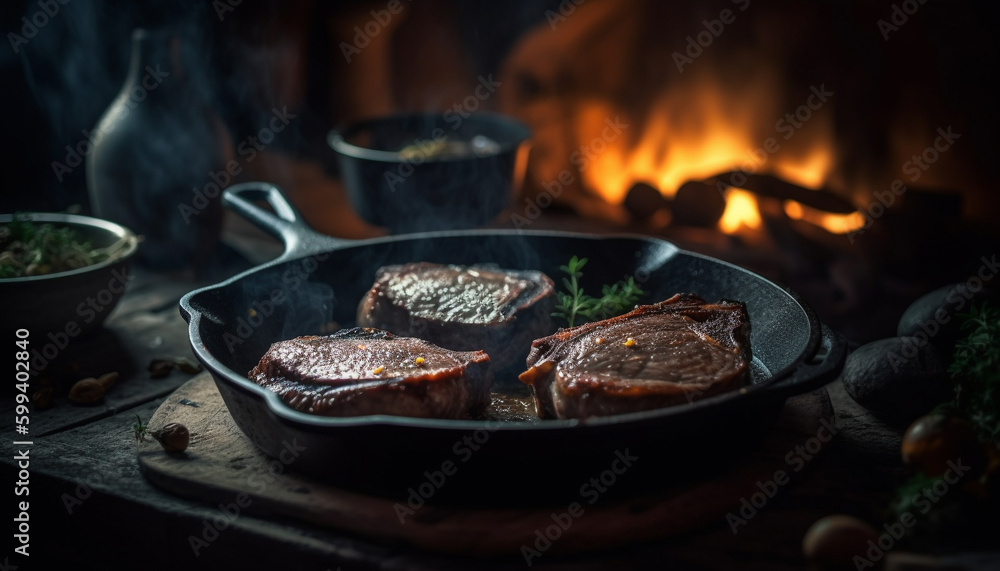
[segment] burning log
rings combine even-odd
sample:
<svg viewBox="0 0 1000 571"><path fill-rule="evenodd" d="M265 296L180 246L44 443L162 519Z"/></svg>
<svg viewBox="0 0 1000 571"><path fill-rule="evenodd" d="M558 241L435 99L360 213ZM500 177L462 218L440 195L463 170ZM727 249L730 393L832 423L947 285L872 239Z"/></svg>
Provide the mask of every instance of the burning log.
<svg viewBox="0 0 1000 571"><path fill-rule="evenodd" d="M636 183L628 190L623 204L633 221L645 222L662 209L670 209L672 225L706 228L713 228L720 220L725 210L726 204L725 199L715 186L701 182L689 181L680 187L672 200L663 196L655 187L643 182Z"/></svg>
<svg viewBox="0 0 1000 571"><path fill-rule="evenodd" d="M783 200L792 200L813 208L835 214L848 214L857 210L855 205L849 201L826 189L812 190L770 175L760 174L747 174L740 171L732 171L717 175L708 179L704 182L715 185L719 183L744 189L763 197L767 197Z"/></svg>
<svg viewBox="0 0 1000 571"><path fill-rule="evenodd" d="M683 184L678 190L672 202L673 222L680 225L711 228L718 224L725 211L726 205L725 198L714 185L694 181L690 181Z"/></svg>
<svg viewBox="0 0 1000 571"><path fill-rule="evenodd" d="M670 211L671 225L704 228L712 228L720 224L732 225L738 223L727 219L727 200L747 197L756 205L760 199L770 201L777 205L786 204L786 208L794 207L801 213L794 218L802 218L802 208L810 209L804 214L808 220L836 234L842 234L844 225L859 224L860 214L852 202L826 189L812 190L773 176L730 171L702 180L690 180L682 184L672 198L664 197L657 188L647 182L638 182L632 185L624 197L623 208L634 222L645 223L665 209ZM738 197L734 197L727 189L739 189ZM744 221L754 228L753 221Z"/></svg>
<svg viewBox="0 0 1000 571"><path fill-rule="evenodd" d="M637 182L629 189L624 200L623 205L626 210L634 221L639 222L643 222L649 219L659 210L669 207L670 203L669 199L665 198L655 187L643 182Z"/></svg>

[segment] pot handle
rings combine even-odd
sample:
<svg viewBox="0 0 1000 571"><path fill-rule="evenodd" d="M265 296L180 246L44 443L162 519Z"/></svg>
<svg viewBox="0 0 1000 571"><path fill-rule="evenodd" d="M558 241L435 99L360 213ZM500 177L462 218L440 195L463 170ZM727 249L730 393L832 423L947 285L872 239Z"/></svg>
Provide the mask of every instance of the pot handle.
<svg viewBox="0 0 1000 571"><path fill-rule="evenodd" d="M222 198L224 205L258 227L282 241L285 250L278 260L290 259L325 250L332 250L347 245L350 241L331 237L316 232L309 227L295 207L285 198L281 190L275 185L264 182L249 182L236 185L224 190ZM260 207L254 201L265 201L273 209L273 213Z"/></svg>
<svg viewBox="0 0 1000 571"><path fill-rule="evenodd" d="M770 397L780 392L788 397L817 389L836 379L842 371L848 351L848 344L845 338L824 324L821 324L821 336L818 346L812 356L804 361L787 377L778 381L768 392Z"/></svg>

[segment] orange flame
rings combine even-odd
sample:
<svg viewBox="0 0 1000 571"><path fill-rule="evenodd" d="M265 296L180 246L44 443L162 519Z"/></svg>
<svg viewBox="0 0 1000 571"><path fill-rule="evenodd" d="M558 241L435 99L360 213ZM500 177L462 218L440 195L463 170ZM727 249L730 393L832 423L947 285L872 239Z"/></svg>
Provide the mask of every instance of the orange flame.
<svg viewBox="0 0 1000 571"><path fill-rule="evenodd" d="M741 113L732 113L720 89L710 83L694 89L700 94L696 100L678 91L667 94L642 123L645 128L639 133L631 132L609 146L606 152L600 153L583 177L589 188L595 188L609 202L620 203L631 186L640 181L654 185L667 197L673 196L681 184L690 180L699 180L739 166L749 157L747 150L753 147L749 136L751 125L738 120L739 116L754 116ZM596 117L615 116L611 110L598 105L588 113ZM631 129L640 129L639 121L633 121ZM603 122L601 118L595 126L599 129ZM583 140L591 140L583 132Z"/></svg>
<svg viewBox="0 0 1000 571"><path fill-rule="evenodd" d="M743 225L754 230L760 228L762 221L756 199L749 191L733 188L727 192L726 208L719 223L719 229L728 234L735 234Z"/></svg>
<svg viewBox="0 0 1000 571"><path fill-rule="evenodd" d="M834 157L830 147L825 145L818 145L800 161L788 160L776 161L773 166L774 175L803 187L814 189L820 188L826 181L833 165Z"/></svg>
<svg viewBox="0 0 1000 571"><path fill-rule="evenodd" d="M722 172L741 169L747 172L769 173L806 188L819 189L827 183L835 162L829 117L818 113L809 121L809 134L794 134L797 139L787 140L774 132L775 125L759 121L761 116L780 116L769 103L775 87L766 81L748 87L745 93L733 94L709 78L667 93L651 110L647 119L631 122L631 131L612 141L605 141L600 152L582 168L585 185L596 190L608 203L621 203L630 187L637 182L652 184L666 197L672 197L683 183L690 180L702 180ZM727 192L726 208L717 228L732 235L744 228L758 230L762 223L757 197L748 191L731 187ZM864 221L858 213L839 215L816 210L792 201L785 201L784 210L790 218L815 224L832 233L845 233L861 227ZM600 103L590 102L581 114L577 135L581 141L596 141L606 117L615 115L614 110ZM780 148L772 153L761 150L769 137L774 137Z"/></svg>

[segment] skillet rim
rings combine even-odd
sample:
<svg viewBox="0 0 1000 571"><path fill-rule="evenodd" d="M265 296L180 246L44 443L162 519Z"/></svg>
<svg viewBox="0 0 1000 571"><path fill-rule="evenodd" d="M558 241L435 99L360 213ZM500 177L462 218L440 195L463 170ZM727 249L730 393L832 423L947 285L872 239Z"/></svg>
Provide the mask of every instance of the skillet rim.
<svg viewBox="0 0 1000 571"><path fill-rule="evenodd" d="M586 427L595 428L653 421L669 417L680 417L708 414L702 411L743 405L755 398L760 399L780 390L781 382L805 364L817 351L823 336L823 326L812 309L794 291L745 268L710 256L685 250L664 239L632 233L594 234L548 230L477 229L425 232L352 241L330 238L306 246L254 267L215 284L193 290L182 297L179 304L182 317L188 322L188 335L194 354L210 373L217 384L222 380L244 394L264 401L269 412L282 422L299 425L314 431L379 425L405 428L462 431L481 429L508 432L546 430L561 430ZM786 295L805 316L809 327L809 337L802 352L787 366L759 383L680 406L676 406L584 419L557 419L514 421L437 419L386 415L372 415L348 417L330 417L298 411L283 403L276 393L254 383L245 376L231 369L210 353L202 342L200 323L204 313L191 303L200 295L225 288L270 268L325 253L396 242L474 236L491 236L509 238L527 236L598 240L626 239L666 246L670 249L667 259L683 254L725 266L760 280Z"/></svg>

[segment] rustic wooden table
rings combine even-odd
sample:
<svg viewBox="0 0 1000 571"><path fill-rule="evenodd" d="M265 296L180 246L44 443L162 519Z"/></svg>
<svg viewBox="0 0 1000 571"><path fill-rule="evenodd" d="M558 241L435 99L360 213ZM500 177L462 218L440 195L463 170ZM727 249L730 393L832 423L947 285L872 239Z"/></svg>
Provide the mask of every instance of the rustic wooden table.
<svg viewBox="0 0 1000 571"><path fill-rule="evenodd" d="M177 310L178 298L199 283L185 278L139 273L103 331L89 338L75 340L65 355L82 376L117 370L122 377L99 406L78 406L66 401L65 390L58 390L55 407L31 411L30 490L30 562L86 564L96 567L144 569L201 568L266 568L336 569L387 568L412 569L519 568L525 565L519 553L483 562L386 545L289 520L241 516L196 556L188 537L201 535L205 520L218 516L218 507L176 496L153 486L140 472L131 428L137 414L147 420L173 391L192 377L175 370L166 378L151 379L145 365L155 357L190 355L186 327ZM898 476L899 427L886 426L859 409L836 383L828 388L841 429L837 437L809 467L808 476L780 493L734 535L725 521L676 537L603 552L580 555L552 555L533 561L533 566L588 569L665 567L704 568L792 569L800 567L800 537L812 522L830 512L852 512L864 515L883 505ZM13 452L3 454L3 479L11 483L18 472ZM7 394L2 407L6 418L13 416L13 399ZM29 568L29 560L5 554L10 563ZM9 452L14 437L7 424L3 444Z"/></svg>
<svg viewBox="0 0 1000 571"><path fill-rule="evenodd" d="M448 569L523 569L526 564L520 553L482 559L438 554L377 541L280 516L239 515L201 549L192 549L190 537L204 536L206 523L219 515L218 505L181 497L154 486L141 472L131 428L137 415L148 420L167 398L193 376L176 371L163 378L151 378L145 367L152 358L190 355L186 326L178 312L178 298L195 287L220 279L277 254L276 245L246 232L250 237L235 248L249 258L233 255L202 279L137 271L127 293L102 330L89 337L72 340L48 375L55 378L57 397L53 408L30 412L29 497L11 496L11 502L29 501L30 559L14 553L13 546L0 554L0 569L68 567L106 569L386 569L415 570ZM813 521L832 513L851 513L875 522L902 476L898 452L903 426L891 426L871 416L848 397L838 381L826 387L839 428L837 436L809 461L804 477L783 488L734 533L724 517L682 534L601 551L578 554L548 554L532 561L532 566L556 569L745 569L778 570L802 568L801 538ZM99 406L75 406L65 398L70 380L117 370L121 378ZM23 476L13 441L24 438L13 434L14 397L10 390L2 397L4 453L0 462L0 478L9 486ZM341 235L363 237L373 231L354 220ZM885 562L898 570L910 560L904 554L890 553ZM313 211L307 196L298 205L305 211Z"/></svg>

